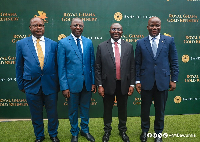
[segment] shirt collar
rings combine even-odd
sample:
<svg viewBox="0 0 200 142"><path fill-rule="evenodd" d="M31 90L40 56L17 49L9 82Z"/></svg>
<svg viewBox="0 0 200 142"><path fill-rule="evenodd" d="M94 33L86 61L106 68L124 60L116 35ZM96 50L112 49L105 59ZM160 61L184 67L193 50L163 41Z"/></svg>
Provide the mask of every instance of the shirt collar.
<svg viewBox="0 0 200 142"><path fill-rule="evenodd" d="M121 39L120 39L116 42L119 44L121 44ZM111 38L111 42L113 45L115 41Z"/></svg>
<svg viewBox="0 0 200 142"><path fill-rule="evenodd" d="M32 35L32 39L34 43L37 39L37 38ZM40 39L40 41L45 41L44 38L44 37L43 35Z"/></svg>
<svg viewBox="0 0 200 142"><path fill-rule="evenodd" d="M76 38L71 32L71 34L75 41L77 40L77 36ZM81 36L80 35L79 39L82 40Z"/></svg>
<svg viewBox="0 0 200 142"><path fill-rule="evenodd" d="M155 38L158 40L160 39L160 32ZM149 35L149 39L150 41L155 37L153 37Z"/></svg>

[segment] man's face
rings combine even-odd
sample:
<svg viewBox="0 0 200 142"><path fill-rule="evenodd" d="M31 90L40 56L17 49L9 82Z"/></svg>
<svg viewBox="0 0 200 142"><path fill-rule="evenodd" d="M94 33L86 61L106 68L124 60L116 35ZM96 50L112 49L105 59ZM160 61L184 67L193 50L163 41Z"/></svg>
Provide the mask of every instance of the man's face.
<svg viewBox="0 0 200 142"><path fill-rule="evenodd" d="M71 24L70 27L71 30L73 35L76 37L82 36L81 35L83 31L84 25L82 20L80 19L74 19Z"/></svg>
<svg viewBox="0 0 200 142"><path fill-rule="evenodd" d="M45 29L44 28L44 24L43 20L37 17L32 19L31 20L29 28L33 36L36 36L34 37L39 38L43 36L44 34Z"/></svg>
<svg viewBox="0 0 200 142"><path fill-rule="evenodd" d="M157 36L160 32L161 28L161 20L157 17L153 17L149 19L147 28L149 32L149 35L153 37Z"/></svg>
<svg viewBox="0 0 200 142"><path fill-rule="evenodd" d="M118 23L115 23L111 25L110 29L109 33L110 31L110 35L112 39L116 41L121 38L121 36L123 32L122 26Z"/></svg>

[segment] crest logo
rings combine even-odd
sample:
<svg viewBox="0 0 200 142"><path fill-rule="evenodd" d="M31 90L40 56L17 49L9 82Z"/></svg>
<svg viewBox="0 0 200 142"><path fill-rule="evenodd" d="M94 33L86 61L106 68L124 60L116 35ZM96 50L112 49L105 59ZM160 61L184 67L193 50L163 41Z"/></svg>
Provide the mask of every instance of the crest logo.
<svg viewBox="0 0 200 142"><path fill-rule="evenodd" d="M58 41L66 37L64 34L60 34L58 37Z"/></svg>
<svg viewBox="0 0 200 142"><path fill-rule="evenodd" d="M49 17L46 17L46 13L42 11L38 11L39 17L38 15L34 15L34 17L38 17L42 19L43 19L44 22L47 23L49 22L45 19Z"/></svg>
<svg viewBox="0 0 200 142"><path fill-rule="evenodd" d="M180 96L176 96L174 99L175 104L176 103L180 103L181 101L181 97Z"/></svg>
<svg viewBox="0 0 200 142"><path fill-rule="evenodd" d="M182 61L185 63L187 63L189 60L189 56L187 55L183 55L182 57Z"/></svg>
<svg viewBox="0 0 200 142"><path fill-rule="evenodd" d="M122 13L118 12L117 11L114 15L114 19L117 21L121 21L122 19Z"/></svg>

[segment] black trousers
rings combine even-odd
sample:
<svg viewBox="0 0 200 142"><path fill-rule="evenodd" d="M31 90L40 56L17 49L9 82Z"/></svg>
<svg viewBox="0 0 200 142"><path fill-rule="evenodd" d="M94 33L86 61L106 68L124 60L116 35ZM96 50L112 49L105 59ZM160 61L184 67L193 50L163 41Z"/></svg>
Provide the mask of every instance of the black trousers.
<svg viewBox="0 0 200 142"><path fill-rule="evenodd" d="M104 131L110 133L112 129L111 125L112 121L112 111L114 103L115 97L115 95L117 100L118 114L119 123L118 126L118 130L121 132L126 132L127 130L126 124L127 118L127 104L128 94L124 94L124 96L121 92L121 81L116 81L116 89L114 94L105 94L104 99L103 97L104 107L104 116L103 114L104 122Z"/></svg>
<svg viewBox="0 0 200 142"><path fill-rule="evenodd" d="M154 100L155 114L154 129L155 133L162 133L162 132L164 128L164 115L165 107L168 95L168 90L160 91L157 88L156 83L154 83L154 88L153 86L152 90L141 90L141 101L142 99L141 108L141 127L143 132L148 132L148 131L150 127L150 117L149 119L150 111L150 107L152 103L152 100Z"/></svg>

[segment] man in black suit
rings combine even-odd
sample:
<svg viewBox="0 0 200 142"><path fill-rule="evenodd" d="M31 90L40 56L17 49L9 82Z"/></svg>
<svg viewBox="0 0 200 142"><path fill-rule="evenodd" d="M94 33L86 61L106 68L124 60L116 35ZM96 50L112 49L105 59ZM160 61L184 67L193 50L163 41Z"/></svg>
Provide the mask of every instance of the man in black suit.
<svg viewBox="0 0 200 142"><path fill-rule="evenodd" d="M119 133L122 138L123 142L129 142L129 138L126 133L127 129L126 125L127 117L127 102L128 96L133 94L134 88L135 76L134 69L135 71L134 58L134 53L133 46L129 43L121 39L121 36L123 32L122 26L118 23L113 23L110 28L110 33L111 39L108 40L98 45L96 56L95 75L96 80L96 84L98 87L98 93L103 97L104 107L104 129L105 133L102 139L103 142L108 142L110 134L112 129L111 125L112 119L112 110L114 103L115 95L117 99L118 113L119 123L118 125Z"/></svg>

